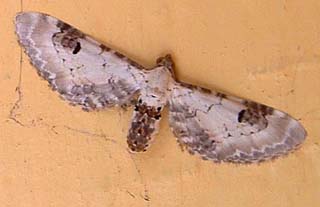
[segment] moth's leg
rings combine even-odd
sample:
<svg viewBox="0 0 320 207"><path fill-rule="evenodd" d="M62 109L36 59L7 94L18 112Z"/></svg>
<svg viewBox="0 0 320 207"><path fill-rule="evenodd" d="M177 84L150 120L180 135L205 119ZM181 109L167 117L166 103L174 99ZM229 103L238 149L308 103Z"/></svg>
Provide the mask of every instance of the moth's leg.
<svg viewBox="0 0 320 207"><path fill-rule="evenodd" d="M131 126L127 137L127 141L129 148L132 152L141 152L146 150L150 143L154 135L158 132L159 122L161 118L161 112L163 108L163 105L151 105L147 103L140 97L135 105L133 116L131 122Z"/></svg>

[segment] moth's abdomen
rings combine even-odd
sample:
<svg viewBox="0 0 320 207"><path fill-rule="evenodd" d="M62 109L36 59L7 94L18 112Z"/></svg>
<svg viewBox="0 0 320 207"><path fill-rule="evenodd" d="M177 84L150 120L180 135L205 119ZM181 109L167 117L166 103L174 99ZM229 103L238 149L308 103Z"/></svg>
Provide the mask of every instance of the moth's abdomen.
<svg viewBox="0 0 320 207"><path fill-rule="evenodd" d="M149 145L153 135L158 131L158 123L161 117L161 113L162 107L153 106L149 106L145 103L142 103L141 98L139 102L140 103L137 103L135 107L131 125L128 136L127 137L127 142L129 147L131 151L135 152L139 152L146 151L146 150Z"/></svg>

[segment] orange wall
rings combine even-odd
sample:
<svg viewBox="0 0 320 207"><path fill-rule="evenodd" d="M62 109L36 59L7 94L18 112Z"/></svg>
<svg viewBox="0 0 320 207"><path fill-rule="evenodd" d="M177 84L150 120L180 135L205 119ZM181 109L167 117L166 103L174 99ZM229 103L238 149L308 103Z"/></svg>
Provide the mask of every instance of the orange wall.
<svg viewBox="0 0 320 207"><path fill-rule="evenodd" d="M119 0L115 1L83 0L72 1L0 0L0 201L0 206L20 207L65 206L71 207L89 206L220 206L254 207L259 206L320 206L320 80L320 0L271 1L267 0L252 1L172 0L153 1L141 0ZM13 21L15 13L21 10L21 1L25 11L41 11L58 17L74 25L146 66L151 67L157 57L168 52L172 53L177 66L177 76L181 80L252 99L283 110L301 120L309 135L301 149L287 157L258 165L213 164L181 151L168 127L167 110L162 120L160 133L147 153L134 155L128 154L126 146L126 135L132 110L122 111L118 109L87 113L60 100L57 94L49 89L46 82L40 79L29 63L16 41Z"/></svg>

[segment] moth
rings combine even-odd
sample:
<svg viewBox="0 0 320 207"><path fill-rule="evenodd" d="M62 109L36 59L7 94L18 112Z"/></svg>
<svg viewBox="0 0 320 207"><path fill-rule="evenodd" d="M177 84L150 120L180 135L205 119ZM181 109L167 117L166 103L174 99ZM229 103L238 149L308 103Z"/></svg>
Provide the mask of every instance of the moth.
<svg viewBox="0 0 320 207"><path fill-rule="evenodd" d="M264 161L286 154L295 149L305 140L306 132L302 125L288 114L265 105L214 91L179 81L174 73L174 63L170 55L158 58L154 67L150 69L145 68L122 54L100 43L88 35L68 24L47 14L32 12L22 12L17 15L15 20L16 32L20 44L24 49L40 76L47 80L52 89L58 92L62 98L74 105L80 105L84 110L91 111L116 106L133 106L134 108L131 124L127 137L128 148L133 152L142 152L146 150L158 130L162 112L165 106L169 108L169 124L181 147L192 154L198 154L204 159L220 162L250 163Z"/></svg>

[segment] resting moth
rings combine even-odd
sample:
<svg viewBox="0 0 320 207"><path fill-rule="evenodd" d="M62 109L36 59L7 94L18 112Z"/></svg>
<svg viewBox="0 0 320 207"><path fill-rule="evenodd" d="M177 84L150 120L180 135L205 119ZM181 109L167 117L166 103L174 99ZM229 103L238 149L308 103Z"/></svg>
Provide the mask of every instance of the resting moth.
<svg viewBox="0 0 320 207"><path fill-rule="evenodd" d="M277 157L286 154L299 146L305 140L306 132L302 125L288 114L265 105L210 90L178 81L174 74L174 64L170 55L158 58L155 67L147 69L120 53L104 45L70 25L49 15L35 12L23 12L16 15L16 32L19 42L24 49L40 76L47 80L52 89L57 91L64 99L75 105L81 105L84 110L93 110L117 106L126 106L133 104L134 110L130 128L127 138L129 149L134 152L145 151L158 130L163 108L167 106L169 110L169 124L180 145L191 153L200 155L204 159L227 162L246 163L259 162Z"/></svg>

